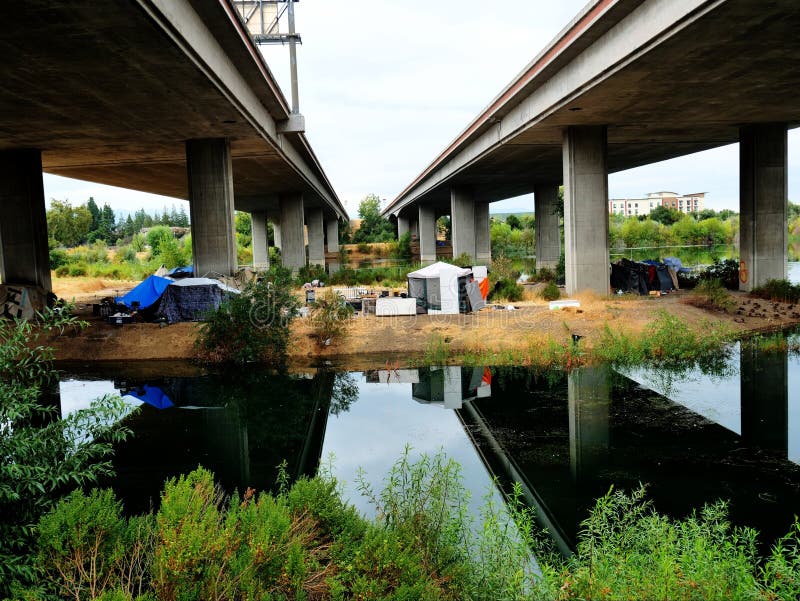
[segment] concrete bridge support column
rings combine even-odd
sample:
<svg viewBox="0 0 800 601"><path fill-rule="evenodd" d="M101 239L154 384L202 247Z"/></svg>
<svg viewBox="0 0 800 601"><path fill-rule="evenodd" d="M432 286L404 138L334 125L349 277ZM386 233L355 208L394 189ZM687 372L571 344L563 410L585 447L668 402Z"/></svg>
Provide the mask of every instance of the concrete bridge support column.
<svg viewBox="0 0 800 601"><path fill-rule="evenodd" d="M787 164L787 128L785 124L761 124L742 127L740 133L740 289L749 291L771 279L786 279L788 255L787 242L788 173Z"/></svg>
<svg viewBox="0 0 800 601"><path fill-rule="evenodd" d="M474 207L475 211L475 257L476 263L485 264L491 262L491 247L490 226L489 203L475 203Z"/></svg>
<svg viewBox="0 0 800 601"><path fill-rule="evenodd" d="M582 290L589 289L603 295L609 294L610 278L608 235L607 149L607 132L604 126L567 127L564 133L563 150L565 225L565 261L567 294L573 294Z"/></svg>
<svg viewBox="0 0 800 601"><path fill-rule="evenodd" d="M209 274L231 275L237 269L237 263L233 200L233 177L229 141L223 138L187 140L186 151L194 265L194 272L197 277L203 277Z"/></svg>
<svg viewBox="0 0 800 601"><path fill-rule="evenodd" d="M340 251L339 242L339 222L337 217L326 221L326 231L327 253L337 253Z"/></svg>
<svg viewBox="0 0 800 601"><path fill-rule="evenodd" d="M432 263L436 261L436 217L434 208L420 204L419 207L419 231L420 261L423 263Z"/></svg>
<svg viewBox="0 0 800 601"><path fill-rule="evenodd" d="M265 270L269 269L269 247L267 221L267 216L265 212L251 212L252 238L253 267L257 270Z"/></svg>
<svg viewBox="0 0 800 601"><path fill-rule="evenodd" d="M784 458L788 458L789 442L788 354L782 353L761 353L752 345L742 345L740 358L741 398L741 437L746 444L775 452Z"/></svg>
<svg viewBox="0 0 800 601"><path fill-rule="evenodd" d="M558 183L549 183L545 184L537 184L534 188L534 200L536 244L536 269L544 267L556 269L561 251L561 246L559 226L559 216L556 212L558 201Z"/></svg>
<svg viewBox="0 0 800 601"><path fill-rule="evenodd" d="M270 218L273 228L273 246L280 250L282 246L281 241L280 213L279 212Z"/></svg>
<svg viewBox="0 0 800 601"><path fill-rule="evenodd" d="M451 218L453 258L465 254L474 259L476 255L475 205L473 196L468 190L457 188L451 188Z"/></svg>
<svg viewBox="0 0 800 601"><path fill-rule="evenodd" d="M325 237L323 212L322 208L315 208L308 211L306 225L308 240L308 248L309 264L325 266Z"/></svg>
<svg viewBox="0 0 800 601"><path fill-rule="evenodd" d="M398 239L410 231L410 221L408 217L397 215L397 231Z"/></svg>
<svg viewBox="0 0 800 601"><path fill-rule="evenodd" d="M580 484L582 477L590 477L602 469L607 462L609 450L609 417L611 384L610 383L610 369L606 367L577 368L570 372L568 378L568 396L570 457L571 469L574 481Z"/></svg>
<svg viewBox="0 0 800 601"><path fill-rule="evenodd" d="M48 239L42 173L41 153L37 150L10 150L0 152L0 256L0 278L3 283L25 284L39 286L48 292L52 290L49 257Z"/></svg>
<svg viewBox="0 0 800 601"><path fill-rule="evenodd" d="M282 195L279 200L280 208L280 224L281 252L283 266L291 269L295 272L306 264L304 218L303 197L301 193Z"/></svg>

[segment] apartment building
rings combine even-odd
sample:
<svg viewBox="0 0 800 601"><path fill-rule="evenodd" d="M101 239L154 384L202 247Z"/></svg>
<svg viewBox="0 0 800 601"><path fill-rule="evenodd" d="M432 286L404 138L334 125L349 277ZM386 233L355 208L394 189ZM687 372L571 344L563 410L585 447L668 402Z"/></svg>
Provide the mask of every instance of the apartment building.
<svg viewBox="0 0 800 601"><path fill-rule="evenodd" d="M703 209L705 193L696 193L684 195L680 195L674 192L662 191L649 193L645 198L629 199L612 199L608 201L608 208L609 214L618 214L626 216L634 216L649 215L652 210L659 206L671 207L683 213L699 212Z"/></svg>

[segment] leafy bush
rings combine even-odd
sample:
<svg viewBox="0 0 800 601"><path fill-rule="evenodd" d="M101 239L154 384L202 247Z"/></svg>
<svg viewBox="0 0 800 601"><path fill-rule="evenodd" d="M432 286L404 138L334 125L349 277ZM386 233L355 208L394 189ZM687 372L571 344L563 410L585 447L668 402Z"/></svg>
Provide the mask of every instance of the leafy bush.
<svg viewBox="0 0 800 601"><path fill-rule="evenodd" d="M106 397L93 403L89 409L77 411L60 420L57 407L44 404L40 394L56 374L52 366L53 350L42 342L45 337L58 335L71 328L78 328L84 325L62 313L47 309L41 315L38 323L16 320L0 320L0 425L0 503L0 599L6 596L13 581L29 582L34 578L31 550L37 520L56 503L60 497L72 487L94 482L102 475L109 475L112 469L110 459L113 444L123 440L130 434L129 430L118 425L118 421L127 412L120 398Z"/></svg>
<svg viewBox="0 0 800 601"><path fill-rule="evenodd" d="M542 267L537 270L535 276L535 281L545 282L549 282L557 280L557 275L555 271L548 267Z"/></svg>
<svg viewBox="0 0 800 601"><path fill-rule="evenodd" d="M87 266L82 263L78 264L73 264L69 265L68 270L68 275L71 277L78 277L87 275Z"/></svg>
<svg viewBox="0 0 800 601"><path fill-rule="evenodd" d="M391 257L406 262L410 262L412 258L411 245L411 236L410 232L405 232L391 247Z"/></svg>
<svg viewBox="0 0 800 601"><path fill-rule="evenodd" d="M726 291L719 279L708 279L701 280L695 288L692 302L697 305L710 309L726 312L731 311L737 304Z"/></svg>
<svg viewBox="0 0 800 601"><path fill-rule="evenodd" d="M54 248L49 250L49 261L50 269L55 270L65 265L68 261L68 256L67 252L63 249L58 248Z"/></svg>
<svg viewBox="0 0 800 601"><path fill-rule="evenodd" d="M311 321L314 335L319 345L323 345L334 339L340 338L346 330L349 321L353 314L353 308L338 294L329 288L318 295L311 312Z"/></svg>
<svg viewBox="0 0 800 601"><path fill-rule="evenodd" d="M146 236L146 243L150 246L152 254L155 255L159 254L162 242L175 238L172 231L169 227L161 225L150 228Z"/></svg>
<svg viewBox="0 0 800 601"><path fill-rule="evenodd" d="M297 281L300 283L309 283L316 279L322 282L327 281L328 275L323 265L312 264L300 267L297 276Z"/></svg>
<svg viewBox="0 0 800 601"><path fill-rule="evenodd" d="M754 296L774 301L794 303L800 302L800 285L793 284L787 280L783 279L770 279L765 284L754 289L751 293Z"/></svg>
<svg viewBox="0 0 800 601"><path fill-rule="evenodd" d="M367 255L372 253L372 246L368 243L366 242L362 242L357 244L357 249L359 253Z"/></svg>
<svg viewBox="0 0 800 601"><path fill-rule="evenodd" d="M262 361L272 364L282 364L290 334L290 324L297 314L301 303L291 292L291 272L282 268L270 269L264 278L251 281L240 294L229 294L217 310L210 313L200 328L196 345L202 360L212 363L244 363Z"/></svg>
<svg viewBox="0 0 800 601"><path fill-rule="evenodd" d="M561 295L560 290L553 280L547 282L547 286L541 291L541 296L544 300L551 301L558 300Z"/></svg>
<svg viewBox="0 0 800 601"><path fill-rule="evenodd" d="M524 296L524 290L522 286L516 283L516 281L511 279L503 279L496 284L490 295L490 299L488 300L495 301L504 300L512 302L516 302L522 300Z"/></svg>

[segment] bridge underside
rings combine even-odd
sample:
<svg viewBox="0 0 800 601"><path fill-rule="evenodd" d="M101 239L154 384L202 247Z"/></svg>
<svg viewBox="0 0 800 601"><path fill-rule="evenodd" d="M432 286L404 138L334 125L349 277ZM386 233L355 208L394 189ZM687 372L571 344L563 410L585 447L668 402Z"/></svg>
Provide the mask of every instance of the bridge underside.
<svg viewBox="0 0 800 601"><path fill-rule="evenodd" d="M234 209L278 215L290 197L301 203L299 224L291 222L292 239L303 238L303 212L320 211L328 222L346 215L302 133L286 126L290 121L287 105L271 74L246 36L227 2L216 0L142 0L127 2L59 3L33 0L22 3L0 5L0 55L4 56L0 70L0 156L11 165L19 161L19 152L39 152L43 172L191 200L193 225L209 231L227 228ZM225 141L215 166L190 185L187 140ZM202 272L228 272L235 261L228 244L202 238L195 242L205 256L227 255L200 267ZM2 243L6 264L20 264L26 276L16 281L50 287L40 265ZM8 232L28 216L5 214L0 240L9 239ZM292 268L305 263L305 247L302 256L288 258ZM37 205L44 200L36 193L26 201ZM24 196L17 195L15 203L22 209ZM203 225L195 220L210 219Z"/></svg>

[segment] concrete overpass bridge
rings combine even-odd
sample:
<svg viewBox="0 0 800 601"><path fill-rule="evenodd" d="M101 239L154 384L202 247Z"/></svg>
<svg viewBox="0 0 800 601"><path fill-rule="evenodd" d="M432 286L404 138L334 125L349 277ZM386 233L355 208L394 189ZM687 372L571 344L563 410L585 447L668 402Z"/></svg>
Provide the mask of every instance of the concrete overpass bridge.
<svg viewBox="0 0 800 601"><path fill-rule="evenodd" d="M348 217L306 138L302 115L293 114L269 69L228 0L157 0L58 2L33 0L0 4L0 177L0 276L4 282L35 284L50 290L50 279L42 172L186 199L190 205L196 273L229 274L237 267L233 209L252 212L254 262L267 263L266 219L277 224L284 265L296 268L309 262L324 264L326 238L329 252L338 251L338 220ZM307 227L308 259L304 231Z"/></svg>
<svg viewBox="0 0 800 601"><path fill-rule="evenodd" d="M418 234L422 261L435 260L434 222L439 215L451 215L453 255L466 253L480 261L490 259L489 208L490 202L534 192L537 264L554 265L561 252L557 217L553 213L559 185L564 185L566 283L569 294L587 288L606 294L609 289L607 174L740 141L740 249L747 276L741 287L748 290L770 278L786 278L787 246L787 129L800 123L800 65L795 58L800 54L800 7L795 0L594 0L551 42L383 212L397 219L399 233L410 230Z"/></svg>

